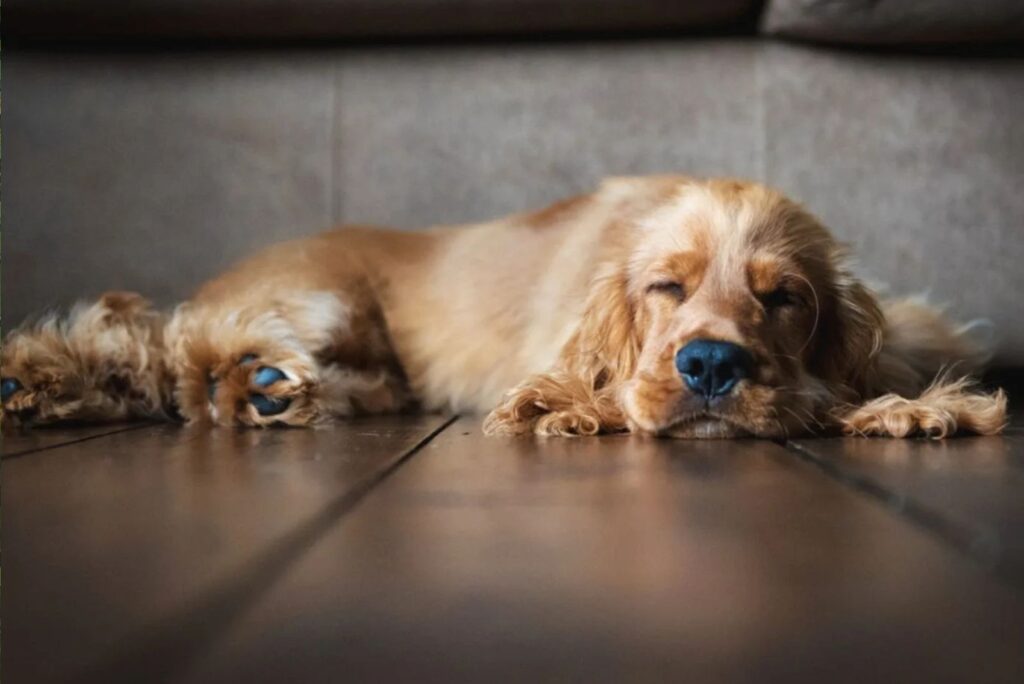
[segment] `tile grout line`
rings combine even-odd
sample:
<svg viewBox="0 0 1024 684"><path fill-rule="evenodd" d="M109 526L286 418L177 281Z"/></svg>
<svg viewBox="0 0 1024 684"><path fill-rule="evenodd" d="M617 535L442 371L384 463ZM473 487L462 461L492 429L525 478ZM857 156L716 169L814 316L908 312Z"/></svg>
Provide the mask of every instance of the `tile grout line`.
<svg viewBox="0 0 1024 684"><path fill-rule="evenodd" d="M107 432L75 438L68 441L39 447L34 447L14 452L9 454L4 453L1 460L6 461L22 457L28 455L79 444L96 439L164 424L156 422L147 422L134 425L127 426Z"/></svg>
<svg viewBox="0 0 1024 684"><path fill-rule="evenodd" d="M1024 588L1024 579L1001 562L998 544L980 534L976 533L909 497L890 491L871 478L852 474L800 444L787 440L781 444L800 459L816 467L829 477L845 487L876 500L889 512L934 536L1004 582L1017 589Z"/></svg>
<svg viewBox="0 0 1024 684"><path fill-rule="evenodd" d="M169 614L136 630L133 638L123 641L116 652L94 663L72 681L151 681L154 663L174 663L159 674L166 680L181 678L252 605L268 592L325 534L343 520L371 493L459 418L457 414L447 418L376 473L363 479L321 508L319 512L280 537L263 552L213 583L200 595Z"/></svg>

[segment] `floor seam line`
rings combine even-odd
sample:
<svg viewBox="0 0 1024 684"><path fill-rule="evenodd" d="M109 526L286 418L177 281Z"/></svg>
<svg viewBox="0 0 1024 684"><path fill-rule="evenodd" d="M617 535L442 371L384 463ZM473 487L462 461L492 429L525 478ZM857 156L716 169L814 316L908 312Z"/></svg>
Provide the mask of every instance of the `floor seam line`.
<svg viewBox="0 0 1024 684"><path fill-rule="evenodd" d="M41 447L36 447L21 451L17 451L11 454L4 454L1 460L6 461L16 459L24 456L80 444L84 442L137 430L148 427L154 427L164 423L140 423L140 424L128 426L108 432L76 438L70 441L60 443Z"/></svg>
<svg viewBox="0 0 1024 684"><path fill-rule="evenodd" d="M803 461L815 466L827 476L844 487L871 498L880 503L884 509L938 539L1004 583L1018 590L1024 589L1024 579L1009 571L1002 562L1001 553L985 550L992 548L982 535L974 533L963 525L947 518L940 513L910 497L892 491L871 478L848 472L800 444L787 440L783 446Z"/></svg>
<svg viewBox="0 0 1024 684"><path fill-rule="evenodd" d="M438 426L402 453L389 465L365 480L349 493L353 500L350 506L341 517L349 513L380 484L391 476L445 430L458 420L460 415L456 414L449 417Z"/></svg>
<svg viewBox="0 0 1024 684"><path fill-rule="evenodd" d="M374 475L364 479L320 508L318 512L275 540L258 557L245 562L221 578L212 580L204 592L179 608L136 630L138 636L114 653L95 662L71 680L77 682L108 681L147 681L151 676L153 662L174 663L174 672L163 672L168 680L184 675L199 662L200 658L221 640L235 622L262 597L327 534L358 508L368 495L460 417L455 415L447 418Z"/></svg>

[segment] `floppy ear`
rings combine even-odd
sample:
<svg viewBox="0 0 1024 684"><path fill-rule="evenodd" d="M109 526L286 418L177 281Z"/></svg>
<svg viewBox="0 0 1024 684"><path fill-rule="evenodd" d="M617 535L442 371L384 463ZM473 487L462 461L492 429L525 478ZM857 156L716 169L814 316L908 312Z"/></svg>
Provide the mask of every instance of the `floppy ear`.
<svg viewBox="0 0 1024 684"><path fill-rule="evenodd" d="M904 299L882 302L882 309L885 321L882 346L869 369L867 390L860 396L860 404L838 416L840 424L850 434L904 437L919 434L940 438L962 431L995 435L1006 426L1007 396L1001 389L989 394L980 391L969 376L979 369L985 358L983 351L968 338L964 328L955 326L937 310L920 301Z"/></svg>
<svg viewBox="0 0 1024 684"><path fill-rule="evenodd" d="M847 433L903 437L921 433L940 438L962 430L986 434L998 433L1006 424L1006 395L1000 390L992 394L980 393L967 376L980 369L986 355L967 337L965 328L955 326L938 310L918 300L905 299L881 301L846 270L836 269L833 305L822 344L817 351L827 371L822 377L831 381L834 394L844 407L836 417Z"/></svg>
<svg viewBox="0 0 1024 684"><path fill-rule="evenodd" d="M958 376L968 376L980 370L988 355L967 337L965 327L958 327L939 310L918 299L909 298L881 300L848 272L840 271L836 283L834 310L826 344L819 350L825 358L824 363L831 364L832 377L859 398L866 399L885 393L895 393L905 396L916 396L941 374L952 373Z"/></svg>
<svg viewBox="0 0 1024 684"><path fill-rule="evenodd" d="M877 298L862 282L840 264L835 265L833 287L821 321L821 336L815 351L815 362L819 376L828 381L843 399L856 399L869 395L878 381L877 359L883 345L885 320ZM842 257L837 252L836 261Z"/></svg>
<svg viewBox="0 0 1024 684"><path fill-rule="evenodd" d="M622 269L610 267L596 277L587 298L579 328L563 350L560 360L564 370L580 380L594 392L628 379L635 370L642 343L643 330L642 311L631 298L628 287L628 277Z"/></svg>

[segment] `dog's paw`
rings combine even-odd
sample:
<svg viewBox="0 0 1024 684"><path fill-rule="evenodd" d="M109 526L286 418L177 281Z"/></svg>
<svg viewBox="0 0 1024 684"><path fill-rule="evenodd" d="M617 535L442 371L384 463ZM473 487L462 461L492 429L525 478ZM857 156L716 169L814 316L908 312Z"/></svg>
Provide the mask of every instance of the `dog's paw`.
<svg viewBox="0 0 1024 684"><path fill-rule="evenodd" d="M28 391L19 379L12 377L4 377L0 382L0 399L2 399L2 424L5 429L10 429L29 422L36 413L38 404L36 394Z"/></svg>
<svg viewBox="0 0 1024 684"><path fill-rule="evenodd" d="M165 417L170 403L170 378L165 375L161 338L163 316L150 308L146 299L132 293L114 292L105 294L97 302L76 304L66 315L50 314L14 330L5 336L0 354L0 389L4 425L45 424L66 421L103 422L146 417Z"/></svg>
<svg viewBox="0 0 1024 684"><path fill-rule="evenodd" d="M534 433L541 436L589 436L598 434L602 428L598 417L585 412L566 410L541 415L534 423L533 428Z"/></svg>
<svg viewBox="0 0 1024 684"><path fill-rule="evenodd" d="M882 408L870 405L859 408L843 417L840 422L844 433L850 436L875 436L901 438L921 436L941 439L956 431L956 423L954 417L948 412L928 406L915 405L909 401Z"/></svg>
<svg viewBox="0 0 1024 684"><path fill-rule="evenodd" d="M249 397L249 402L261 416L271 416L278 415L287 410L293 398L287 395L281 396L276 396L266 393L267 390L280 383L288 381L288 376L280 369L270 366L258 366L251 376L251 384L254 390Z"/></svg>
<svg viewBox="0 0 1024 684"><path fill-rule="evenodd" d="M909 399L893 394L876 398L840 417L839 421L845 433L849 435L894 437L898 438L923 436L940 439L962 432L990 435L1000 433L1006 426L1007 396L1002 390L989 394L971 391L973 387L966 379L953 382L937 383L928 388L917 399Z"/></svg>
<svg viewBox="0 0 1024 684"><path fill-rule="evenodd" d="M24 390L22 383L17 378L3 378L0 381L0 399L5 404L18 393Z"/></svg>
<svg viewBox="0 0 1024 684"><path fill-rule="evenodd" d="M0 380L0 399L2 399L2 412L0 412L0 423L5 431L36 425L83 418L83 389L73 382L67 382L57 377L24 383L18 377L6 376Z"/></svg>
<svg viewBox="0 0 1024 684"><path fill-rule="evenodd" d="M602 427L600 417L594 412L579 408L554 411L549 411L535 402L529 405L518 405L514 402L506 402L506 404L492 411L484 421L483 428L485 434L495 436L511 436L531 433L540 436L572 436L595 435L599 433Z"/></svg>
<svg viewBox="0 0 1024 684"><path fill-rule="evenodd" d="M311 375L300 368L282 361L273 365L264 362L254 354L246 354L239 359L237 364L219 377L212 375L207 380L210 403L214 421L223 424L238 424L260 426L277 424L306 425L314 420L310 395L315 384Z"/></svg>

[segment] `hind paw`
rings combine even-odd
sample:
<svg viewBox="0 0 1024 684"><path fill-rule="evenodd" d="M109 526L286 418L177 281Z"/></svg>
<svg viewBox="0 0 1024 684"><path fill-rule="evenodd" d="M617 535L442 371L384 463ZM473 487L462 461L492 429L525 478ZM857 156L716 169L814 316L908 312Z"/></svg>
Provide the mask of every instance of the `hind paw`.
<svg viewBox="0 0 1024 684"><path fill-rule="evenodd" d="M12 427L28 423L38 410L38 394L30 391L15 377L4 377L0 382L0 398L3 408L3 421L4 427Z"/></svg>
<svg viewBox="0 0 1024 684"><path fill-rule="evenodd" d="M293 368L285 362L274 365L260 363L260 359L254 354L246 354L239 359L236 365L220 378L211 375L208 381L208 390L213 417L216 422L250 425L263 425L280 424L303 425L311 421L307 398L313 384L311 376L300 368Z"/></svg>
<svg viewBox="0 0 1024 684"><path fill-rule="evenodd" d="M38 378L38 382L30 381L26 384L11 375L0 379L0 400L2 400L2 417L0 421L5 429L70 420L86 417L80 414L82 405L82 389L74 383L67 383L58 378Z"/></svg>
<svg viewBox="0 0 1024 684"><path fill-rule="evenodd" d="M22 384L17 378L3 378L0 382L0 399L3 403L7 403L9 399L13 398L16 393L24 389Z"/></svg>
<svg viewBox="0 0 1024 684"><path fill-rule="evenodd" d="M249 397L249 402L261 416L271 416L278 415L287 410L291 402L291 397L269 396L261 392L252 392ZM263 390L283 381L288 381L288 376L278 368L270 366L259 366L251 378L252 385Z"/></svg>

